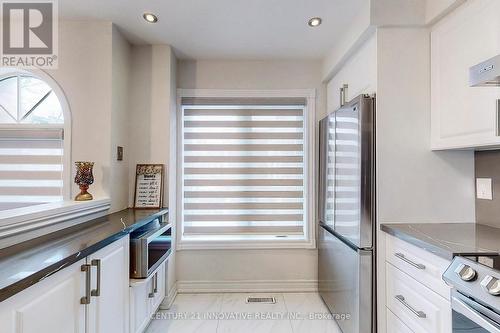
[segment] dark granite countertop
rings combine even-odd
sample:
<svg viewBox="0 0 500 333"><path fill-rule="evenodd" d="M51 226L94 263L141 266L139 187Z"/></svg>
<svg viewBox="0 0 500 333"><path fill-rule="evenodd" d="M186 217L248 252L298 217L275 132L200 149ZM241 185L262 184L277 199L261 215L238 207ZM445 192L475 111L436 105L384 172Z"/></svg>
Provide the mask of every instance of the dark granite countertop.
<svg viewBox="0 0 500 333"><path fill-rule="evenodd" d="M428 223L424 224L381 224L381 230L405 241L446 259L451 259L456 255L469 256L479 255L486 256L500 255L500 228L497 228L485 225L472 223Z"/></svg>
<svg viewBox="0 0 500 333"><path fill-rule="evenodd" d="M168 213L168 209L139 210L127 209L122 211L82 223L78 225L11 246L0 250L0 302L27 288L32 285L108 245L158 217Z"/></svg>

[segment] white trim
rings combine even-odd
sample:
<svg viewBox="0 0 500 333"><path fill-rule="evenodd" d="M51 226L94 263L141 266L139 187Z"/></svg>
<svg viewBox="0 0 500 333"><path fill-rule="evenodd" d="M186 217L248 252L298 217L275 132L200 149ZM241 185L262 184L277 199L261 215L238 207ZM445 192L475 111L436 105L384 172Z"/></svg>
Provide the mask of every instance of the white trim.
<svg viewBox="0 0 500 333"><path fill-rule="evenodd" d="M17 236L16 241L18 242L32 238L26 233L49 227L61 229L60 225L70 221L74 225L80 222L85 222L85 218L98 214L104 214L110 207L110 198L105 198L85 202L65 201L19 208L0 212L0 239L3 243L5 238L22 234L22 240ZM1 249L6 244L0 244Z"/></svg>
<svg viewBox="0 0 500 333"><path fill-rule="evenodd" d="M177 216L182 217L176 220L177 226L181 232L176 233L177 250L202 249L269 249L302 248L310 249L316 246L315 200L314 181L316 176L315 167L315 160L316 114L316 89L266 90L238 90L216 89L177 89L177 159ZM183 179L183 164L184 158L182 149L183 137L183 116L182 97L255 98L305 98L307 102L304 108L304 153L305 160L304 181L305 197L307 202L304 208L307 223L304 234L304 240L288 240L284 239L274 240L258 240L216 241L187 241L182 239L182 221L183 197L182 193Z"/></svg>
<svg viewBox="0 0 500 333"><path fill-rule="evenodd" d="M242 292L318 292L318 280L231 280L229 281L177 281L177 291L179 294L188 293L219 293Z"/></svg>
<svg viewBox="0 0 500 333"><path fill-rule="evenodd" d="M300 89L278 90L239 90L217 89L177 89L177 94L179 98L185 97L212 98L284 98L310 98L314 99L316 96L316 89Z"/></svg>
<svg viewBox="0 0 500 333"><path fill-rule="evenodd" d="M177 283L177 281L168 292L164 299L160 305L160 309L162 310L166 310L170 309L178 294Z"/></svg>

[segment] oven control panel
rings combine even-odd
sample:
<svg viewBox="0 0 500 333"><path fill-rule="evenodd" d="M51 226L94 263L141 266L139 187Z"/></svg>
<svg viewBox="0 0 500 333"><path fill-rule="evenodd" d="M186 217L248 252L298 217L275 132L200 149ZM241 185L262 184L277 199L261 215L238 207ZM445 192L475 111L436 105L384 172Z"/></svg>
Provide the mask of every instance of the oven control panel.
<svg viewBox="0 0 500 333"><path fill-rule="evenodd" d="M464 257L457 256L453 260L451 264L443 275L443 280L454 289L462 294L482 302L485 304L489 304L495 308L500 310L500 271Z"/></svg>

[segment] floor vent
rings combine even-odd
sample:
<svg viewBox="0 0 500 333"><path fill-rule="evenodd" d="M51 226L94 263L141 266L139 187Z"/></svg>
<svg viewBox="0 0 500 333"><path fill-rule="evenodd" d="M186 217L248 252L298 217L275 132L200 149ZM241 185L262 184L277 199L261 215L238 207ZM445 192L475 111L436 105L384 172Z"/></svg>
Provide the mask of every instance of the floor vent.
<svg viewBox="0 0 500 333"><path fill-rule="evenodd" d="M275 304L276 302L276 301L275 297L247 297L246 302L247 303L258 303L271 304Z"/></svg>

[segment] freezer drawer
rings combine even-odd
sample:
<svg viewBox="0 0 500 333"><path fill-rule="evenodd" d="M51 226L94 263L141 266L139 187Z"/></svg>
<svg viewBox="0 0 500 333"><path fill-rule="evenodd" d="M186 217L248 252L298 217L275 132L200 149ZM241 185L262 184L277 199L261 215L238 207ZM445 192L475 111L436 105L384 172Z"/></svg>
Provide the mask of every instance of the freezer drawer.
<svg viewBox="0 0 500 333"><path fill-rule="evenodd" d="M319 292L332 314L337 318L337 322L344 333L370 333L375 332L373 299L373 277L372 273L373 259L373 251L356 250L347 245L322 226L319 229L319 261L318 265L319 271Z"/></svg>

